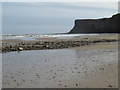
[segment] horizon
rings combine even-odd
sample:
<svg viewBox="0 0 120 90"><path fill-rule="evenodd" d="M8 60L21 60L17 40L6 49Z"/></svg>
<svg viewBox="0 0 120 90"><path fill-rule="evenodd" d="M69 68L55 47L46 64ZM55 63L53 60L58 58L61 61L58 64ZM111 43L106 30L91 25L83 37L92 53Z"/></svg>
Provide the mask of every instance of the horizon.
<svg viewBox="0 0 120 90"><path fill-rule="evenodd" d="M111 17L113 15L118 13L118 3L116 2L87 2L89 3L79 2L74 3L66 2L68 3L62 2L46 2L42 3L42 2L37 3L27 2L28 3L22 2L3 2L2 5L2 28L3 26L2 34L40 34L59 33L66 33L72 29L74 25L74 21L77 19L92 19L107 18ZM102 7L101 5L102 3Z"/></svg>

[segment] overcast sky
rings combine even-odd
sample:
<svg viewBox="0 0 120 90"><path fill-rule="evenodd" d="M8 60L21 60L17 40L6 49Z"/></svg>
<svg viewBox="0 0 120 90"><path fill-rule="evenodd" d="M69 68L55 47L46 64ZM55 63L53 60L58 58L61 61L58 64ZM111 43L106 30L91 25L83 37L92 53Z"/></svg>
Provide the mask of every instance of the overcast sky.
<svg viewBox="0 0 120 90"><path fill-rule="evenodd" d="M73 28L75 18L76 19L90 19L97 18L110 17L118 12L118 3L116 2L94 2L75 2L77 3L69 2L55 2L57 3L51 2L44 2L46 3L38 2L34 2L36 3L30 2L10 2L4 3L6 2L2 3L2 9L1 8L1 3L0 6L0 10L2 10L2 26L3 26L2 28L3 34L35 34L54 33L63 33L67 32Z"/></svg>

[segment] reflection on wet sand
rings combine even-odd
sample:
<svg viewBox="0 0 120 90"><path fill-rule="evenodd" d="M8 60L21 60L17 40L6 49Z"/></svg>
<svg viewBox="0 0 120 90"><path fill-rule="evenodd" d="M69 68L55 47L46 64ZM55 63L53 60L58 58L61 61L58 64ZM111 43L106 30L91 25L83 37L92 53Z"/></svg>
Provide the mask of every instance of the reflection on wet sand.
<svg viewBox="0 0 120 90"><path fill-rule="evenodd" d="M98 88L102 87L104 88L108 87L113 88L118 87L118 85L117 80L118 82L117 61L117 50L113 49L114 50L107 49L109 50L84 50L64 49L58 50L60 49L56 50L49 50L23 51L19 53L15 52L12 52L3 54L3 88L85 88L90 87L88 88L93 88L97 87Z"/></svg>

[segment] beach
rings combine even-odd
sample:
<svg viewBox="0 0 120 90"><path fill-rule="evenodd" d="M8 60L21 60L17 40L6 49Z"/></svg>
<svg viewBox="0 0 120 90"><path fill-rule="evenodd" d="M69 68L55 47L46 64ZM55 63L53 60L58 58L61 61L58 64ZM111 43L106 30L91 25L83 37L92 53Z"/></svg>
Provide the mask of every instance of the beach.
<svg viewBox="0 0 120 90"><path fill-rule="evenodd" d="M118 34L109 34L105 35L101 35L87 36L68 38L63 39L53 38L39 38L35 41L10 40L3 40L3 47L2 47L4 50L2 54L2 68L3 72L2 81L2 87L5 88L118 88L118 43L119 39L118 38ZM21 47L25 50L22 51L14 50L12 49L17 47ZM6 45L7 47L9 50L6 49Z"/></svg>
<svg viewBox="0 0 120 90"><path fill-rule="evenodd" d="M4 52L20 51L20 48L23 50L21 51L26 50L39 50L54 49L63 49L77 47L83 47L87 45L91 45L90 46L95 44L99 44L104 43L102 44L106 43L104 44L113 43L117 43L119 41L118 36L117 34L109 34L105 35L92 35L78 36L70 38L71 37L65 38L61 38L53 37L47 38L49 37L45 38L37 38L34 40L29 41L28 39L28 41L17 39L8 39L2 40L2 44L0 50L1 52L6 53Z"/></svg>
<svg viewBox="0 0 120 90"><path fill-rule="evenodd" d="M66 89L64 90L71 89L81 89L85 88L85 90L92 89L111 89L111 90L119 88L119 81L118 79L119 75L118 71L119 65L119 45L118 45L120 41L119 37L120 29L119 24L120 26L120 14L118 8L119 8L118 1L109 0L111 2L90 2L92 1L84 2L76 0L75 2L70 1L60 1L56 2L48 1L42 2L38 0L34 1L28 0L20 2L13 2L9 0L4 1L0 3L0 11L1 21L0 25L1 29L0 38L0 59L1 57L0 66L0 88L2 87L3 90L16 88L23 89L28 89L28 88L32 89L36 88L56 90L61 89L61 90Z"/></svg>

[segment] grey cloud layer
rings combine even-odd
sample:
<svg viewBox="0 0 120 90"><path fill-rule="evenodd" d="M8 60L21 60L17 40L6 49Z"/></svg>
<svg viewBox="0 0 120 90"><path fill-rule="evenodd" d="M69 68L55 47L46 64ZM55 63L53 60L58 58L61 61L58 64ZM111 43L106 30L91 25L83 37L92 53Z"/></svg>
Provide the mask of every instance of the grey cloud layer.
<svg viewBox="0 0 120 90"><path fill-rule="evenodd" d="M55 3L49 2L51 3L3 3L3 8L2 6L3 12L3 33L45 33L68 32L73 25L73 23L75 19L84 18L93 18L108 17L115 13L117 13L117 3L77 3Z"/></svg>

